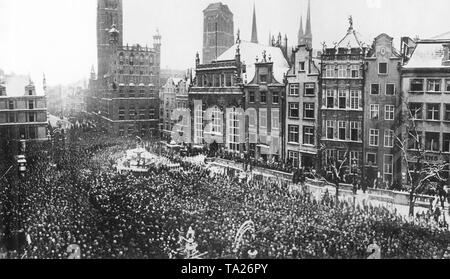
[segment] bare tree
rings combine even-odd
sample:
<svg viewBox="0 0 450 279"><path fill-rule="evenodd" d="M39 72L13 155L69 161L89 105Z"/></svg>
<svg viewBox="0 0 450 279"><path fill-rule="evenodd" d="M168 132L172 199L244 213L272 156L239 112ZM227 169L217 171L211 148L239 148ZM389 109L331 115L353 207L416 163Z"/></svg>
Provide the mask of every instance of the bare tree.
<svg viewBox="0 0 450 279"><path fill-rule="evenodd" d="M343 180L343 168L348 159L349 155L349 150L347 150L342 161L341 162L337 159L339 158L332 157L328 157L327 159L327 163L331 170L333 175L333 178L336 189L336 204L338 203L339 199L339 192L340 184Z"/></svg>
<svg viewBox="0 0 450 279"><path fill-rule="evenodd" d="M441 174L450 163L432 164L426 160L426 155L429 153L423 145L423 140L417 130L416 116L420 113L422 109L418 108L414 110L410 108L408 103L406 103L407 111L407 118L404 124L406 131L406 136L403 140L400 136L396 136L396 144L402 154L402 159L406 165L406 170L407 176L411 184L409 199L409 215L414 217L414 207L418 194L422 193L432 178L439 181L445 181L445 179L441 177ZM411 144L415 145L413 149L409 148Z"/></svg>

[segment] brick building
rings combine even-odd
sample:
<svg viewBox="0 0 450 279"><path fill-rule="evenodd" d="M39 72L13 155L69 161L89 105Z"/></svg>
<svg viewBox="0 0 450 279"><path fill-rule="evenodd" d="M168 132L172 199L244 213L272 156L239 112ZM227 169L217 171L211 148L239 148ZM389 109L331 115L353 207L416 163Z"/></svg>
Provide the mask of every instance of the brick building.
<svg viewBox="0 0 450 279"><path fill-rule="evenodd" d="M153 38L153 47L136 45L130 46L123 46L122 20L122 0L98 0L98 16L97 20L98 30L98 78L95 77L95 73L91 73L91 77L89 86L90 92L87 102L88 112L97 116L105 129L114 134L124 135L157 136L159 121L159 103L158 96L160 85L160 67L161 37L158 32Z"/></svg>
<svg viewBox="0 0 450 279"><path fill-rule="evenodd" d="M228 6L219 2L210 4L203 12L204 16L203 45L202 64L208 64L215 60L235 43L234 36L234 26L233 15Z"/></svg>

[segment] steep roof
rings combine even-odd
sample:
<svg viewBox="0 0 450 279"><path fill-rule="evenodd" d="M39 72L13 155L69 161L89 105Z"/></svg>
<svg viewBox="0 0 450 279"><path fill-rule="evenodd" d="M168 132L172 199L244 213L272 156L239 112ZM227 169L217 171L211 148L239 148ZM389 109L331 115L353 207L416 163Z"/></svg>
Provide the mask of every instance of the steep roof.
<svg viewBox="0 0 450 279"><path fill-rule="evenodd" d="M413 53L412 56L407 65L404 66L404 68L440 68L444 67L446 68L450 68L450 66L444 66L442 62L444 58L444 48L443 44L446 43L450 44L450 39L445 40L438 40L432 41L428 40L420 41L417 44L416 48Z"/></svg>
<svg viewBox="0 0 450 279"><path fill-rule="evenodd" d="M263 51L266 51L267 57L271 56L271 60L274 64L273 66L274 78L280 83L282 83L284 75L289 71L289 65L281 49L277 47L268 46L266 45L253 43L245 41L242 41L240 44L241 61L246 63L247 77L246 79L248 83L253 80L255 76L255 67L256 57L262 58ZM219 57L217 61L231 60L235 60L236 51L238 44L235 44Z"/></svg>

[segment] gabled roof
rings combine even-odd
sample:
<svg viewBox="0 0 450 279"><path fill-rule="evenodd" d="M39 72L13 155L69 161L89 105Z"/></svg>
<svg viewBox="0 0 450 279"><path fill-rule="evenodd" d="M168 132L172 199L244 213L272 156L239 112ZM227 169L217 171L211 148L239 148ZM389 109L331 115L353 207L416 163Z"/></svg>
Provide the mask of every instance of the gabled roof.
<svg viewBox="0 0 450 279"><path fill-rule="evenodd" d="M267 57L271 57L271 62L274 62L273 69L273 73L274 77L277 82L282 83L284 76L288 71L290 67L281 49L277 47L270 46L243 41L241 41L240 46L241 61L246 63L247 77L247 82L254 80L256 68L255 67L256 57L262 58L262 54L265 50ZM216 61L235 60L236 51L238 44L235 44L219 57Z"/></svg>

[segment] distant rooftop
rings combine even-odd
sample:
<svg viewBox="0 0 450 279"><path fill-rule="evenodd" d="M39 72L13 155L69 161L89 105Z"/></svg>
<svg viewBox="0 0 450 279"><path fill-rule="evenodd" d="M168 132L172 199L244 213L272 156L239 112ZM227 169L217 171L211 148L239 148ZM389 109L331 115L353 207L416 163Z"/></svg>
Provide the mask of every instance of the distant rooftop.
<svg viewBox="0 0 450 279"><path fill-rule="evenodd" d="M271 57L271 62L275 63L274 64L273 69L275 80L282 84L284 76L288 71L290 67L282 51L279 47L276 47L243 41L240 44L241 61L245 62L247 71L247 82L251 82L255 75L255 67L256 57L258 57L261 62L263 51L267 51L266 52L267 57ZM218 58L217 61L235 60L236 51L238 44L235 44Z"/></svg>
<svg viewBox="0 0 450 279"><path fill-rule="evenodd" d="M216 2L218 3L212 3L203 11L204 13L210 11L223 10L227 12L232 13L227 5L224 4L220 2Z"/></svg>

